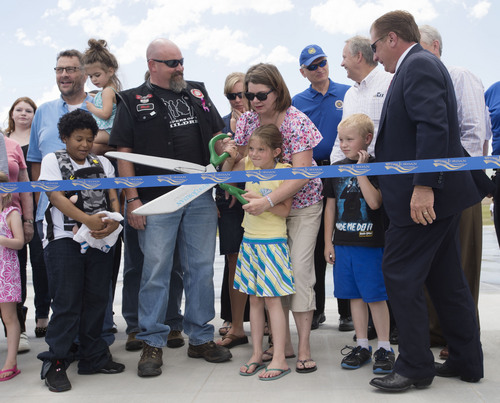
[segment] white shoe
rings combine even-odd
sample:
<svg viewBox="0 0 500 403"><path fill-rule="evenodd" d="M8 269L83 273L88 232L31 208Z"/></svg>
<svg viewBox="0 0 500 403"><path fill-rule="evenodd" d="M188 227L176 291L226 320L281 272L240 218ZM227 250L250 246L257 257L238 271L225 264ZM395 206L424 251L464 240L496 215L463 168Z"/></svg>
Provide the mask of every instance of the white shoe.
<svg viewBox="0 0 500 403"><path fill-rule="evenodd" d="M18 352L26 352L30 350L30 345L28 337L25 331L20 334L20 339L18 348Z"/></svg>

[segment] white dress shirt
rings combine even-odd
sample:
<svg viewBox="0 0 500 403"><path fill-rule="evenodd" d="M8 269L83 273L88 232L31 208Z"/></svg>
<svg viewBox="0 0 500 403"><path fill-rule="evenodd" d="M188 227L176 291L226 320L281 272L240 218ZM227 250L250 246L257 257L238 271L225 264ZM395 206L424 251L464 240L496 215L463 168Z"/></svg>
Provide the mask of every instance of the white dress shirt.
<svg viewBox="0 0 500 403"><path fill-rule="evenodd" d="M461 140L462 145L471 156L482 156L484 142L490 138L491 125L489 121L489 115L485 105L484 90L483 84L479 78L466 69L452 66L454 67L447 67L454 85L457 102L457 108Z"/></svg>
<svg viewBox="0 0 500 403"><path fill-rule="evenodd" d="M343 119L355 113L363 113L369 116L374 123L374 136L372 141L368 148L369 155L375 156L374 151L376 137L380 120L381 113L387 91L389 87L393 75L379 68L375 68L359 83L355 83L346 93L344 98L343 115ZM331 163L344 159L346 157L341 150L338 135L330 156Z"/></svg>

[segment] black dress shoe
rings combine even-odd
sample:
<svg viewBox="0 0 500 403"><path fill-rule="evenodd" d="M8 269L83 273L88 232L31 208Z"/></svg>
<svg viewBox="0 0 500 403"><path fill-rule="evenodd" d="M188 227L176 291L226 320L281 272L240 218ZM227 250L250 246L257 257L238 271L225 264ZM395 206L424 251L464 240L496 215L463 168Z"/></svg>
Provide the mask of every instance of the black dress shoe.
<svg viewBox="0 0 500 403"><path fill-rule="evenodd" d="M320 324L325 322L326 318L325 314L323 313L319 313L321 314L314 315L311 324L311 330L313 330L318 329Z"/></svg>
<svg viewBox="0 0 500 403"><path fill-rule="evenodd" d="M399 335L397 327L394 327L390 332L390 336L389 338L390 344L397 345L399 344Z"/></svg>
<svg viewBox="0 0 500 403"><path fill-rule="evenodd" d="M352 321L352 317L348 316L350 317L340 317L339 322L339 326L338 330L342 332L346 331L350 331L354 330L354 326Z"/></svg>
<svg viewBox="0 0 500 403"><path fill-rule="evenodd" d="M459 372L455 369L450 366L446 360L444 363L439 363L435 362L434 365L436 373L437 376L442 377L460 377L461 380L465 382L475 383L479 381L481 379L478 377L471 377L461 376Z"/></svg>
<svg viewBox="0 0 500 403"><path fill-rule="evenodd" d="M370 381L370 385L371 385L385 391L390 392L402 392L408 389L413 385L417 388L423 388L429 386L433 382L433 377L424 378L420 379L416 379L408 378L397 373L395 372L381 378L375 378Z"/></svg>

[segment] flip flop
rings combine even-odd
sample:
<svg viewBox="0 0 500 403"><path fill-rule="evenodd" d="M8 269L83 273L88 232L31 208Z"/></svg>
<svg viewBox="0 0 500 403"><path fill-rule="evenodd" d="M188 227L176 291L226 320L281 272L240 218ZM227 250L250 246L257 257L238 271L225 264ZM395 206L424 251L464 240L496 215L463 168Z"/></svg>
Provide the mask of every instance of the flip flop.
<svg viewBox="0 0 500 403"><path fill-rule="evenodd" d="M280 369L273 369L267 368L263 371L266 372L276 371L280 372L280 374L272 377L259 377L259 380L264 381L271 381L276 380L283 377L291 372L291 370L290 368L286 370Z"/></svg>
<svg viewBox="0 0 500 403"><path fill-rule="evenodd" d="M273 353L270 352L269 349L263 352L263 356L262 360L263 362L267 362L272 361L273 357ZM294 358L297 356L294 354L290 354L292 355L286 355L285 358L287 359ZM264 355L270 356L265 358L264 358Z"/></svg>
<svg viewBox="0 0 500 403"><path fill-rule="evenodd" d="M306 367L305 363L308 362L314 362L314 360L310 359L302 360L297 360L297 363L301 363L303 367L304 368L296 368L296 372L299 373L309 373L313 372L317 370L317 366L315 365L312 367Z"/></svg>
<svg viewBox="0 0 500 403"><path fill-rule="evenodd" d="M231 328L232 327L231 322L227 321L225 321L221 327L219 329L219 333L221 336L225 336Z"/></svg>
<svg viewBox="0 0 500 403"><path fill-rule="evenodd" d="M21 371L17 369L17 365L15 365L12 369L8 369L6 370L0 371L0 375L1 374L9 372L12 372L12 374L6 377L2 378L0 378L0 381L6 381L11 379L21 373Z"/></svg>
<svg viewBox="0 0 500 403"><path fill-rule="evenodd" d="M230 339L230 342L226 344L217 344L226 348L230 349L234 347L239 345L248 344L248 338L246 335L242 337L238 337L228 333L228 334L222 337L222 342L226 339Z"/></svg>
<svg viewBox="0 0 500 403"><path fill-rule="evenodd" d="M242 376L252 376L254 375L266 367L264 364L260 364L256 362L253 362L249 364L244 364L248 371L249 370L251 366L256 366L255 370L252 372L244 372L240 371L239 374Z"/></svg>

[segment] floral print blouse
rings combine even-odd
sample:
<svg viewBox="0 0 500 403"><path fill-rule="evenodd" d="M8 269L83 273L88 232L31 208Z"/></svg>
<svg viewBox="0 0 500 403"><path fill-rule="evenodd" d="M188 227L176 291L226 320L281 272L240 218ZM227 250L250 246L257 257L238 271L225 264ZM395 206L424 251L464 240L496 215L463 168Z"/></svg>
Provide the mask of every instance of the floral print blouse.
<svg viewBox="0 0 500 403"><path fill-rule="evenodd" d="M313 149L322 140L322 136L319 131L310 119L302 112L293 106L290 106L286 112L285 118L279 129L283 137L283 162L292 164L292 155L304 151ZM322 198L322 183L320 178L315 178L310 180L305 186L294 195L292 203L292 209L298 209L310 206L319 202ZM243 146L247 145L249 138L256 128L260 126L260 122L258 114L254 111L243 113L237 123L234 139L237 145ZM316 166L315 160L311 158L311 165Z"/></svg>

